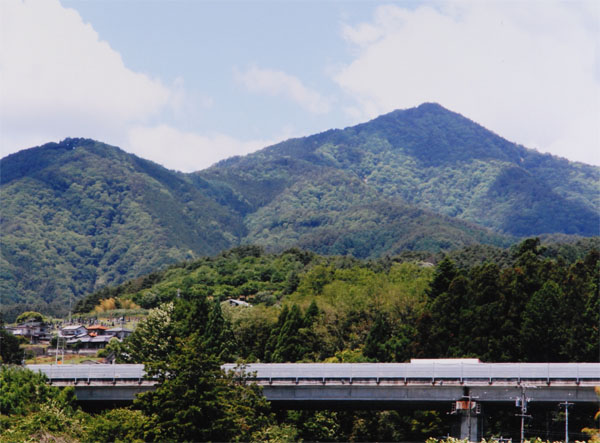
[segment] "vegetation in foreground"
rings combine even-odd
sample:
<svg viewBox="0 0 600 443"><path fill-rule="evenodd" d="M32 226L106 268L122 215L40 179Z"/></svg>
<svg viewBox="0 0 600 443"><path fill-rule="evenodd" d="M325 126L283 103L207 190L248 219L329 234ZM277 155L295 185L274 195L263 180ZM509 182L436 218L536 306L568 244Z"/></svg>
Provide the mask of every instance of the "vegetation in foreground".
<svg viewBox="0 0 600 443"><path fill-rule="evenodd" d="M103 299L130 300L151 311L126 341L110 345L120 362L143 362L162 382L160 389L140 396L130 409L116 409L92 415L76 409L68 390L58 391L44 385L43 378L3 366L2 431L4 441L45 438L49 435L84 441L209 441L232 440L289 441L423 441L429 437L448 434L452 418L443 410L411 411L271 411L257 387L220 371L222 361L320 361L343 362L368 361L405 361L413 357L478 357L485 361L598 361L597 347L600 310L598 284L600 253L594 247L578 253L572 249L543 250L538 239L525 240L498 264L483 262L474 250L471 258L442 259L436 267L415 263L386 260L366 262L343 257L326 258L294 249L278 255L265 254L257 247L236 248L218 257L187 263L94 295L87 301L93 307ZM533 421L528 423L528 434L557 439L564 424L558 410L532 409ZM518 433L513 411L497 410L486 417L486 437ZM591 409L582 408L570 417L573 434L584 440L581 428L597 428ZM245 294L254 297L252 307L229 307L220 300ZM534 339L544 335L544 343Z"/></svg>

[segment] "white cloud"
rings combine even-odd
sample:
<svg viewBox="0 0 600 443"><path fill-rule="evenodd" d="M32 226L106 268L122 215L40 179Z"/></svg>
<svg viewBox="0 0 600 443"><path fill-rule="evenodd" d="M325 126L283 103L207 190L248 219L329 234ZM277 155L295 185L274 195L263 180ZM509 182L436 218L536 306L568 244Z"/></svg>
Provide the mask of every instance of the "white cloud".
<svg viewBox="0 0 600 443"><path fill-rule="evenodd" d="M317 92L307 87L297 78L281 71L259 68L254 66L243 72L236 72L236 79L250 91L256 93L264 93L274 96L282 96L295 102L310 112L317 114L323 114L329 112L331 108L329 101Z"/></svg>
<svg viewBox="0 0 600 443"><path fill-rule="evenodd" d="M372 21L354 26L344 26L341 32L356 53L354 60L338 72L334 80L358 102L356 106L346 107L354 118L365 119L399 108L408 108L427 101L437 102L478 122L511 140L575 160L600 164L600 140L598 126L600 119L600 67L598 23L600 19L600 3L582 1L570 2L440 2L410 10L395 5L378 7Z"/></svg>
<svg viewBox="0 0 600 443"><path fill-rule="evenodd" d="M91 25L84 23L76 11L62 7L58 0L2 0L0 6L2 22L0 53L0 97L1 147L3 155L33 145L70 136L92 137L113 143L122 139L130 124L144 122L177 99L169 88L144 74L132 71L125 66L120 54L99 38Z"/></svg>
<svg viewBox="0 0 600 443"><path fill-rule="evenodd" d="M168 168L186 172L192 172L206 168L220 160L237 155L244 155L255 151L271 144L271 141L265 140L241 141L223 134L214 134L207 136L189 132L184 132L165 124L153 127L138 126L131 129L125 149L141 157L150 159Z"/></svg>

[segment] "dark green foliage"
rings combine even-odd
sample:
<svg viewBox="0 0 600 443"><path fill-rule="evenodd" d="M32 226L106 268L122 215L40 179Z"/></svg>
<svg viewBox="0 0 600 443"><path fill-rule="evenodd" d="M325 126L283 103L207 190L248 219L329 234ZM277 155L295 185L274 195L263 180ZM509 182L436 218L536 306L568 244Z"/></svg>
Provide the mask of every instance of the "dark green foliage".
<svg viewBox="0 0 600 443"><path fill-rule="evenodd" d="M386 314L379 313L376 317L372 327L367 337L363 351L363 354L367 357L375 361L386 362L393 361L393 353L394 355L393 343L391 343L392 335L392 328Z"/></svg>
<svg viewBox="0 0 600 443"><path fill-rule="evenodd" d="M447 291L451 283L457 275L457 271L453 261L447 258L445 258L437 265L433 280L430 285L428 295L431 300L435 300L438 296Z"/></svg>
<svg viewBox="0 0 600 443"><path fill-rule="evenodd" d="M307 309L305 313L304 319L304 323L306 327L310 327L313 323L318 318L319 314L319 309L315 301L313 300Z"/></svg>
<svg viewBox="0 0 600 443"><path fill-rule="evenodd" d="M258 387L248 384L242 374L226 375L220 371L220 362L240 357L253 361L406 361L414 357L477 357L485 361L598 361L598 327L600 320L598 284L600 253L590 244L544 244L537 238L524 240L509 251L469 248L454 254L463 260L459 267L448 256L440 259L436 268L391 257L368 262L346 257L321 257L295 250L275 255L250 247L237 248L214 257L176 265L141 282L129 282L111 291L129 299L151 297L164 302L153 309L127 340L110 344L117 356L133 362L146 362L162 383L156 391L142 395L133 409L118 409L93 416L79 412L73 406L72 390L61 393L46 384L43 377L19 369L14 373L3 367L0 382L2 441L40 440L43 433L71 439L113 441L262 441L267 439L321 441L420 441L447 433L454 418L444 410L342 411L281 411L272 415ZM273 303L260 303L250 307L231 307L216 295L251 285L273 294ZM485 424L488 434L503 428L515 417L499 414L497 422ZM297 276L296 290L287 295L285 289L291 271ZM487 253L503 258L502 266L484 260Z"/></svg>
<svg viewBox="0 0 600 443"><path fill-rule="evenodd" d="M328 253L350 253L361 257L369 249L374 257L372 244L385 241L385 228L370 239L361 231L342 236L337 226L344 223L344 230L359 225L346 221L354 216L368 223L373 219L367 212L368 204L398 197L420 207L515 235L527 235L558 232L597 236L599 198L596 186L599 176L597 167L573 163L529 150L509 142L471 121L436 104L425 104L413 109L396 111L364 124L342 130L334 130L309 137L287 141L246 157L231 159L198 174L207 180L227 184L251 203L255 212L247 217L250 238L264 245L298 236L304 247L313 247L308 238L316 234L326 244ZM457 232L441 236L447 242L456 242ZM423 224L421 232L429 235L436 231ZM432 247L447 249L441 238ZM394 227L395 234L405 235L399 227Z"/></svg>
<svg viewBox="0 0 600 443"><path fill-rule="evenodd" d="M144 437L146 433L145 429L148 425L148 420L139 410L135 410L122 408L118 408L108 410L96 416L91 422L88 429L89 438L94 441L105 442L130 442L141 443L145 441Z"/></svg>
<svg viewBox="0 0 600 443"><path fill-rule="evenodd" d="M305 324L299 307L294 304L285 317L282 327L278 332L274 351L273 352L272 361L277 362L292 362L300 360L305 353L305 348L306 344L303 339L302 334Z"/></svg>
<svg viewBox="0 0 600 443"><path fill-rule="evenodd" d="M18 338L6 330L0 322L0 363L5 364L21 364L24 356L24 352L20 347L20 343Z"/></svg>
<svg viewBox="0 0 600 443"><path fill-rule="evenodd" d="M150 365L150 371L161 382L155 391L142 394L135 402L135 407L141 410L149 419L145 440L194 441L248 441L252 439L252 434L271 422L269 406L256 385L244 385L243 380L237 380L221 371L219 361L213 356L204 352L201 338L194 335L179 343L177 352L173 353L166 361Z"/></svg>
<svg viewBox="0 0 600 443"><path fill-rule="evenodd" d="M558 351L564 341L562 325L560 302L564 298L560 287L554 281L547 281L539 291L535 292L526 304L521 329L521 334L523 353L528 361L535 362L550 362L560 360L561 355Z"/></svg>
<svg viewBox="0 0 600 443"><path fill-rule="evenodd" d="M74 299L109 284L119 283L169 264L203 254L214 254L235 244L244 231L240 216L197 188L186 176L126 153L117 148L89 140L68 139L58 144L51 144L10 155L2 160L2 232L1 253L2 261L0 279L3 296L3 309L9 310L13 303L45 303L42 312L57 314L66 313L70 296Z"/></svg>
<svg viewBox="0 0 600 443"><path fill-rule="evenodd" d="M556 244L544 245L537 239L528 239L510 250L492 252L503 259L503 266L484 262L479 249L468 248L455 254L464 260L461 269L447 257L440 260L437 267L397 262L396 258L365 262L346 257L320 257L313 254L304 258L296 251L274 254L229 251L215 258L209 258L174 266L153 280L153 285L134 293L141 286L128 283L114 291L134 300L162 300L168 303L153 312L124 345L124 354L139 362L163 359L172 353L177 340L195 333L205 338L205 347L225 362L239 358L263 362L330 361L406 361L414 357L477 357L484 361L529 361L546 358L553 361L592 361L597 359L598 313L598 250L592 249L583 256L576 247L564 255ZM210 305L205 294L235 296L242 295L241 288L254 287L253 308ZM537 357L524 345L543 332L553 334L557 341L550 346L551 355ZM551 283L559 288L557 300L551 297L545 305L539 305L549 293L540 290ZM287 275L293 272L297 278L297 289L286 295ZM540 314L555 320L539 321ZM162 317L164 309L171 309L170 314Z"/></svg>
<svg viewBox="0 0 600 443"><path fill-rule="evenodd" d="M557 259L544 258L539 239L527 239L515 248L513 266L503 269L490 263L470 268L464 275L457 274L448 286L447 281L454 273L452 263L446 260L439 264L429 295L430 299L417 324L418 333L414 348L418 355L426 357L477 357L485 361L522 361L537 362L598 361L598 327L600 316L598 309L598 277L599 255L597 250L591 250L585 258L568 266L561 257Z"/></svg>
<svg viewBox="0 0 600 443"><path fill-rule="evenodd" d="M216 301L213 305L213 308L208 316L208 320L203 339L203 346L206 353L217 356L218 360L228 362L234 361L237 352L235 340L230 324L223 317L220 302Z"/></svg>
<svg viewBox="0 0 600 443"><path fill-rule="evenodd" d="M20 347L19 339L5 329L2 315L0 314L0 364L21 364L24 356L24 352Z"/></svg>
<svg viewBox="0 0 600 443"><path fill-rule="evenodd" d="M48 385L46 376L18 367L2 365L0 369L0 441L23 441L27 439L36 440L35 436L45 433L60 435L64 434L72 438L83 437L84 431L81 425L82 417L75 404L75 391L71 386L62 389Z"/></svg>

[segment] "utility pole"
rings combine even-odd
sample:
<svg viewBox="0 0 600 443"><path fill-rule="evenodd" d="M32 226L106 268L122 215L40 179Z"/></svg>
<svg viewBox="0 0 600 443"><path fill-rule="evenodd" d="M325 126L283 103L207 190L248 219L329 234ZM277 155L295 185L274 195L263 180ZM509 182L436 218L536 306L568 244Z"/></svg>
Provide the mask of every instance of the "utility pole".
<svg viewBox="0 0 600 443"><path fill-rule="evenodd" d="M517 397L515 405L521 408L520 414L515 415L521 417L520 443L524 443L524 430L525 418L531 418L531 415L526 414L527 410L527 404L530 399L525 396L526 386L521 386L521 397Z"/></svg>
<svg viewBox="0 0 600 443"><path fill-rule="evenodd" d="M57 343L55 357L55 364L58 364L58 360L59 348L61 352L62 364L64 364L64 351L66 339L64 337L58 336L57 337Z"/></svg>
<svg viewBox="0 0 600 443"><path fill-rule="evenodd" d="M568 414L569 414L568 410L569 406L571 406L574 404L567 401L563 403L558 404L565 407L565 443L569 443L568 432Z"/></svg>

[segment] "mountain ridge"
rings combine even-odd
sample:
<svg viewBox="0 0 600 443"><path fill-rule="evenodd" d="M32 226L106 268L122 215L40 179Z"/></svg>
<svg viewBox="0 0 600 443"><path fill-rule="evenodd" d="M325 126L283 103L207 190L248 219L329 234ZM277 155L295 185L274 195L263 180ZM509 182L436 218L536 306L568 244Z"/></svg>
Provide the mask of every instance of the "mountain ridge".
<svg viewBox="0 0 600 443"><path fill-rule="evenodd" d="M558 200L558 205L567 208L563 213L586 213L585 218L593 220L600 205L600 196L597 185L600 169L594 166L570 162L531 150L508 141L461 115L447 110L439 105L430 103L406 110L398 110L353 127L332 130L306 137L288 140L243 157L236 157L195 173L209 180L227 180L239 193L245 190L260 206L267 203L274 191L265 192L256 200L251 196L258 184L249 179L247 171L257 171L257 165L283 166L288 172L277 177L276 185L286 187L299 167L313 170L321 168L342 169L368 182L387 196L399 197L410 203L513 235L535 235L540 233L561 231L561 226L548 226L541 230L531 229L511 230L512 218L494 221L479 210L490 205L488 192L507 169L519 168L522 172L519 178L529 186L533 183L537 189L551 189L544 197L543 204ZM597 227L592 222L568 233L591 235L597 234ZM455 175L468 175L473 183L460 183ZM457 200L456 194L464 200L456 205L447 203ZM581 189L574 193L568 188L572 184ZM439 194L444 189L450 190L447 194ZM569 217L560 223L568 224ZM503 188L499 182L495 188Z"/></svg>
<svg viewBox="0 0 600 443"><path fill-rule="evenodd" d="M569 162L516 145L473 122L436 104L426 104L407 110L397 110L360 125L287 140L243 157L228 158L202 171L186 174L174 171L111 146L88 139L67 139L11 154L1 160L0 187L3 197L0 289L4 295L3 303L53 303L64 308L67 298L81 296L107 284L115 284L178 261L216 253L236 245L252 243L274 252L296 245L323 254L353 255L360 258L373 258L421 249L432 251L449 250L479 243L506 246L522 236L558 233L598 236L598 167Z"/></svg>

